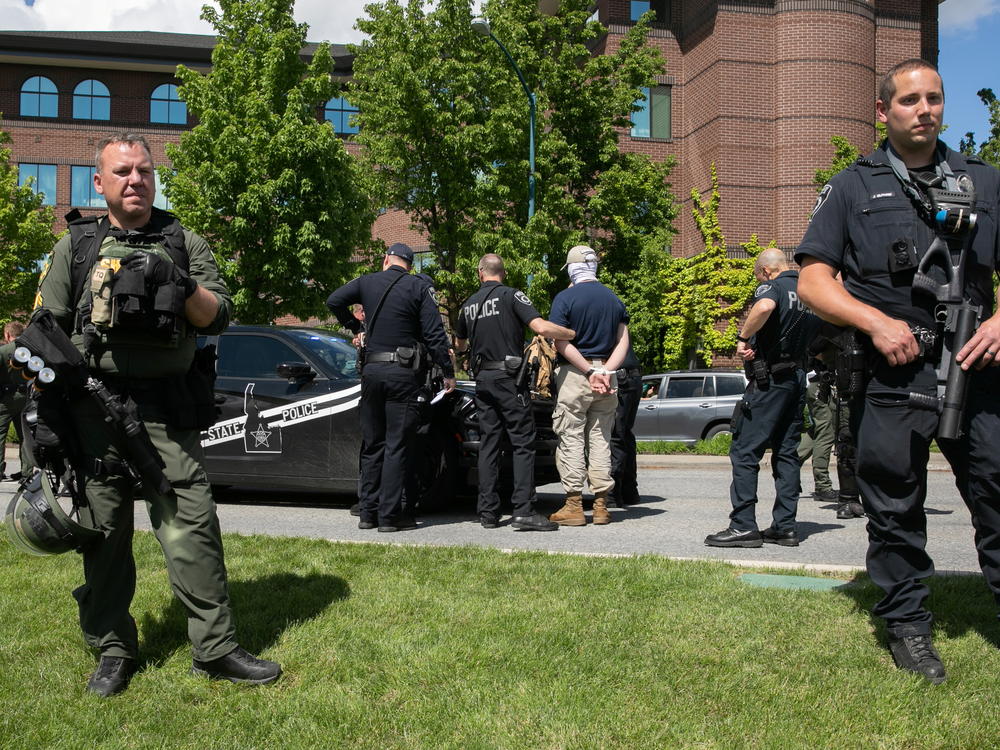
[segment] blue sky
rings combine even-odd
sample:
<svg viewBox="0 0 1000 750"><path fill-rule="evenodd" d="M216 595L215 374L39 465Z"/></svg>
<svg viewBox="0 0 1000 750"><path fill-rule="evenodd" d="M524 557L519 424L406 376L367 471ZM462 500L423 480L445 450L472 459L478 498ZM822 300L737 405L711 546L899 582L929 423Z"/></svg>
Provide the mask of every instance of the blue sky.
<svg viewBox="0 0 1000 750"><path fill-rule="evenodd" d="M946 0L939 8L939 67L945 86L945 123L950 127L943 138L951 147L957 147L959 139L969 131L975 131L977 142L981 142L989 133L988 111L976 94L980 88L991 88L1000 97L1000 0Z"/></svg>
<svg viewBox="0 0 1000 750"><path fill-rule="evenodd" d="M967 131L973 130L979 142L989 133L987 111L975 93L981 88L990 87L1000 96L1000 0L945 0L939 7L939 62L946 89L945 122L951 127L944 138L954 147ZM96 30L118 29L211 34L212 28L199 19L200 7L210 0L85 0L86 14L80 14L81 0L0 0L0 26L7 29ZM296 0L295 13L298 20L310 23L310 39L344 43L358 41L360 36L353 26L367 0Z"/></svg>

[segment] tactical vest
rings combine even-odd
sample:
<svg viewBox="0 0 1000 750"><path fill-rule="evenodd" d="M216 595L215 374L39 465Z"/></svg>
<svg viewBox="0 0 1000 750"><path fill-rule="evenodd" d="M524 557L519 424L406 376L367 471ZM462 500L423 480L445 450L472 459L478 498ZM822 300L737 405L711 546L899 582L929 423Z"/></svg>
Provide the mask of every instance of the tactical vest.
<svg viewBox="0 0 1000 750"><path fill-rule="evenodd" d="M76 209L66 216L71 237L71 295L76 311L75 331L83 335L85 348L90 355L117 343L175 348L180 337L186 334L183 291L171 283L152 290L147 288L140 272L121 272L121 260L136 251L158 254L187 272L189 264L183 229L174 216L154 207L150 222L152 242L129 242L109 236L110 223L106 217L82 217Z"/></svg>

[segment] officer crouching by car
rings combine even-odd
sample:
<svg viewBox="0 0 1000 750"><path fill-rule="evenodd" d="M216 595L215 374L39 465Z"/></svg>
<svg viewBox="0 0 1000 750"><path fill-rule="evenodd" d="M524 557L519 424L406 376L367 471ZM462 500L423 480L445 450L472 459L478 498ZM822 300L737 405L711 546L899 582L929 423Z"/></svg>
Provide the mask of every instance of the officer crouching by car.
<svg viewBox="0 0 1000 750"><path fill-rule="evenodd" d="M717 547L761 547L764 542L794 547L799 544L795 521L800 490L800 464L797 449L801 433L806 383L804 367L808 347L820 323L799 300L797 294L798 271L791 270L782 250L766 249L757 257L754 272L759 284L754 295L755 299L738 339L737 353L749 366L747 391L734 416L733 440L730 455L734 475L730 490L732 506L729 527L706 538L705 545ZM771 447L776 493L771 526L762 532L758 530L755 513L759 466L765 450Z"/></svg>
<svg viewBox="0 0 1000 750"><path fill-rule="evenodd" d="M573 339L574 331L544 320L524 293L503 284L506 274L502 257L489 252L477 264L481 288L463 303L456 328L456 351L463 351L471 345L470 365L476 384L480 446L478 457L479 490L477 508L481 525L485 528L498 528L500 519L500 500L498 492L500 441L505 431L510 440L513 454L512 528L519 530L549 531L558 529L558 525L535 511L534 462L535 425L528 385L517 381L524 357L524 325L540 336L563 340Z"/></svg>
<svg viewBox="0 0 1000 750"><path fill-rule="evenodd" d="M70 216L69 233L57 242L41 275L32 322L15 343L35 355L51 344L75 360L71 369L86 386L59 393L61 373L39 398L34 437L41 438L44 412L50 439L54 433L76 472L74 502L86 502L88 527L76 525L78 539L68 541L53 502L48 472L37 472L10 504L7 530L38 555L77 549L82 552L85 583L74 591L85 641L101 655L86 689L104 698L125 690L138 667L138 632L130 608L136 585L136 568L132 552L134 499L145 498L154 533L162 548L172 590L187 612L187 631L194 650L192 673L246 684L272 683L282 673L278 664L252 656L236 643L219 522L203 463L200 432L214 422L214 359L210 352L196 350L196 334L217 334L228 326L232 303L206 240L182 227L173 215L153 207L155 195L154 170L148 143L140 134L120 133L98 142L94 187L106 199L108 214L102 218ZM49 393L58 400L50 410L43 402ZM10 345L0 353L8 361Z"/></svg>
<svg viewBox="0 0 1000 750"><path fill-rule="evenodd" d="M361 323L351 313L351 306L360 302L365 312L365 336L359 355L362 381L360 411L362 437L359 528L390 532L416 528L416 521L403 504L404 492L407 498L417 498L414 438L420 423L422 389L425 379L423 349L427 351L432 362L441 367L445 389L450 392L456 386L448 341L434 297L433 287L423 279L409 273L414 259L413 249L402 243L394 243L385 253L381 271L364 275L342 286L330 295L326 303L341 325L355 333L361 331Z"/></svg>

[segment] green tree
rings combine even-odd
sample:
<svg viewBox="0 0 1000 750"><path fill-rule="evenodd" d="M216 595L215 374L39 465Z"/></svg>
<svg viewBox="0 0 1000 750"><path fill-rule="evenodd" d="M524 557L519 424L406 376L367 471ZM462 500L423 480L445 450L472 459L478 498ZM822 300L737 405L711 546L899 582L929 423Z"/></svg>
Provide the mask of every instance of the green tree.
<svg viewBox="0 0 1000 750"><path fill-rule="evenodd" d="M383 204L404 210L427 239L437 284L454 323L459 304L476 286L476 263L483 252L499 252L505 259L511 284L525 287L543 313L553 293L566 285L566 276L559 272L568 246L585 240L601 253L605 275L630 302L655 297L655 291L624 280L646 258L657 264L668 256L666 249L675 210L666 180L670 167L618 149L617 127L626 125L642 90L663 67L658 52L645 45L647 23L636 24L614 55L593 56L587 45L599 39L604 29L590 18L589 0L562 0L558 17L539 16L536 0L489 0L482 9L537 96L536 214L527 221L528 100L500 47L471 30L471 0L440 0L429 13L421 0L391 0L366 6L367 18L359 19L358 28L369 36L355 50L354 77L347 97L360 109L360 143L377 179ZM637 348L652 351L659 344L639 340ZM641 324L635 328L654 336L652 325Z"/></svg>
<svg viewBox="0 0 1000 750"><path fill-rule="evenodd" d="M358 165L328 123L319 121L318 108L334 95L331 57L327 44L319 45L308 65L300 56L306 40L307 26L293 22L291 0L219 0L220 11L205 5L201 17L212 24L219 36L208 74L178 66L179 94L198 124L167 149L175 172L163 167L160 172L175 211L185 225L205 236L213 244L222 274L233 292L237 319L247 323L266 323L285 313L302 318L325 313L324 298L351 273L351 256L370 247L370 228L374 215Z"/></svg>
<svg viewBox="0 0 1000 750"><path fill-rule="evenodd" d="M991 88L984 88L979 90L977 94L988 109L990 121L990 137L982 143L977 152L974 132L967 132L964 139L959 141L959 150L970 155L977 155L985 161L1000 169L1000 102Z"/></svg>
<svg viewBox="0 0 1000 750"><path fill-rule="evenodd" d="M9 162L11 151L7 144L11 142L10 136L0 129L0 301L0 324L16 317L23 317L30 311L37 286L40 261L52 248L57 238L52 234L53 215L51 207L42 205L42 196L35 193L31 183L19 186L18 169Z"/></svg>
<svg viewBox="0 0 1000 750"><path fill-rule="evenodd" d="M715 164L711 168L711 191L706 201L697 190L692 190L693 214L706 248L690 258L673 258L664 270L665 293L661 310L669 332L664 343L664 366L671 368L684 368L691 362L711 366L715 353L735 348L739 320L756 286L753 268L755 260L761 249L755 234L742 245L747 258L730 258L718 215L721 200Z"/></svg>

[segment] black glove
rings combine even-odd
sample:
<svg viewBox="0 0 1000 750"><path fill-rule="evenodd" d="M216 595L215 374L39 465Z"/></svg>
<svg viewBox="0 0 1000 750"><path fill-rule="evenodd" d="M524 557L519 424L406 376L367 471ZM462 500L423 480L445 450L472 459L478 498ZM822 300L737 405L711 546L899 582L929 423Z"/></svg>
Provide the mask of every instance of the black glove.
<svg viewBox="0 0 1000 750"><path fill-rule="evenodd" d="M185 299L193 295L197 287L197 283L188 274L175 264L154 253L136 251L126 256L122 261L122 266L133 271L141 271L146 282L149 286L156 287L169 283L175 284L183 288Z"/></svg>

